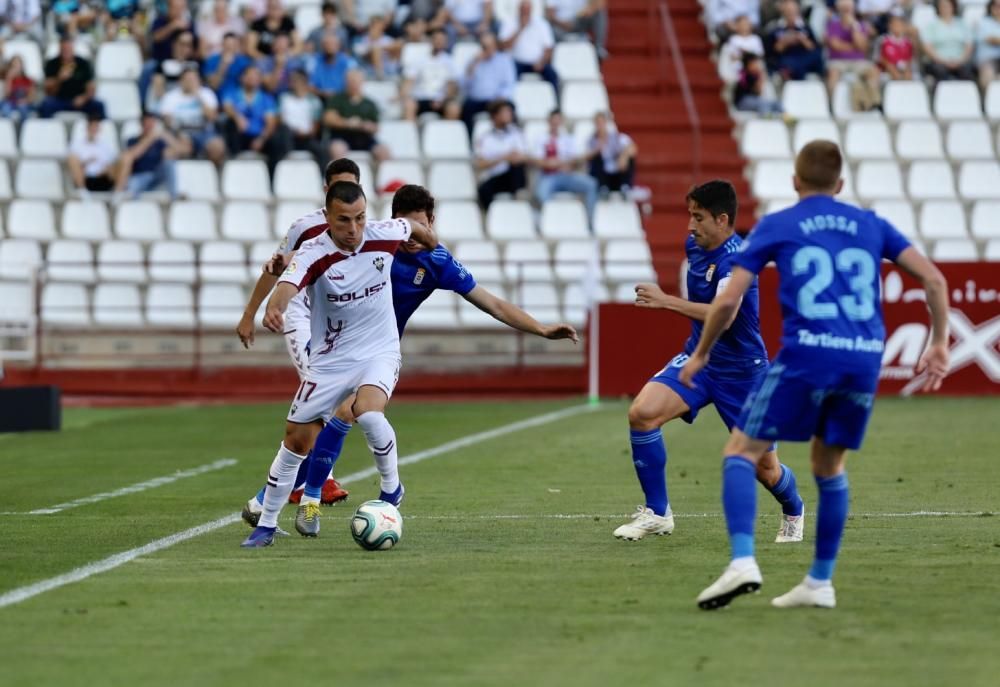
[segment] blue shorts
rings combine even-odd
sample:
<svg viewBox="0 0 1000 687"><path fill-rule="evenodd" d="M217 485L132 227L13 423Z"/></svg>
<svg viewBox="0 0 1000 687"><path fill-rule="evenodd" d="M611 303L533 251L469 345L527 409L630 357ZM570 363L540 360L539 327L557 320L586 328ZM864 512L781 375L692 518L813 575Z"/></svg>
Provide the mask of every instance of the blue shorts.
<svg viewBox="0 0 1000 687"><path fill-rule="evenodd" d="M777 356L760 387L748 397L736 426L752 438L770 440L809 441L815 435L829 445L855 450L861 446L873 406L879 373L878 369L857 368L853 369L817 364L815 355L783 351Z"/></svg>

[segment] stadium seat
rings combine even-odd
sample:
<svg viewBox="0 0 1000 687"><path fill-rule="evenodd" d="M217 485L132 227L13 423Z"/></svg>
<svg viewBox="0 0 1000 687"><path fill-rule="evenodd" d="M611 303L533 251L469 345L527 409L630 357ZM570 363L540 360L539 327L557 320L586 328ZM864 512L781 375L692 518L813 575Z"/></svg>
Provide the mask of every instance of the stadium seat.
<svg viewBox="0 0 1000 687"><path fill-rule="evenodd" d="M741 155L752 160L763 159L787 159L791 157L791 152L787 126L781 120L752 119L743 128L741 139Z"/></svg>
<svg viewBox="0 0 1000 687"><path fill-rule="evenodd" d="M74 240L57 240L49 243L47 251L47 276L50 280L90 284L96 281L93 250L90 244L84 241Z"/></svg>
<svg viewBox="0 0 1000 687"><path fill-rule="evenodd" d="M888 161L862 161L858 168L857 177L857 185L859 196L864 200L876 199L893 200L901 200L905 198L901 173L897 163Z"/></svg>
<svg viewBox="0 0 1000 687"><path fill-rule="evenodd" d="M415 69L428 60L432 54L432 48L430 43L424 42L418 43L408 42L404 44L400 58L404 73Z"/></svg>
<svg viewBox="0 0 1000 687"><path fill-rule="evenodd" d="M909 119L932 119L927 89L922 82L912 81L891 81L885 85L883 100L883 108L886 118L893 121L897 121Z"/></svg>
<svg viewBox="0 0 1000 687"><path fill-rule="evenodd" d="M68 146L66 128L62 121L55 119L36 119L27 119L22 123L20 133L20 150L22 155L26 157L34 157L63 159L67 156Z"/></svg>
<svg viewBox="0 0 1000 687"><path fill-rule="evenodd" d="M233 201L226 204L222 212L221 229L221 238L245 242L268 239L271 235L271 223L265 203L248 201Z"/></svg>
<svg viewBox="0 0 1000 687"><path fill-rule="evenodd" d="M626 282L655 281L656 275L652 268L652 260L648 244L643 240L624 240L608 243L605 254L605 275L608 280L615 282Z"/></svg>
<svg viewBox="0 0 1000 687"><path fill-rule="evenodd" d="M145 305L145 317L148 324L163 327L193 328L195 323L193 295L189 286L178 284L151 284L146 292Z"/></svg>
<svg viewBox="0 0 1000 687"><path fill-rule="evenodd" d="M517 82L515 87L513 101L517 118L522 120L527 119L545 119L557 106L557 98L555 90L551 84L546 81L522 81Z"/></svg>
<svg viewBox="0 0 1000 687"><path fill-rule="evenodd" d="M918 236L913 206L909 201L901 200L876 200L871 205L871 209L881 217L889 222L903 234L909 238L914 238Z"/></svg>
<svg viewBox="0 0 1000 687"><path fill-rule="evenodd" d="M603 82L599 81L579 82L574 81L564 85L562 89L562 110L567 120L590 119L599 112L605 112L609 110L609 104L607 92Z"/></svg>
<svg viewBox="0 0 1000 687"><path fill-rule="evenodd" d="M582 284L585 279L591 279L597 282L602 282L604 278L600 261L597 242L575 239L559 241L555 246L554 257L554 267L557 279L562 282L567 283L575 282Z"/></svg>
<svg viewBox="0 0 1000 687"><path fill-rule="evenodd" d="M971 217L971 227L972 235L978 239L989 239L1000 238L1000 201L981 200L975 203Z"/></svg>
<svg viewBox="0 0 1000 687"><path fill-rule="evenodd" d="M590 235L588 218L583 204L579 200L575 199L554 199L545 203L542 208L540 224L540 232L542 237L549 240L575 239L589 239Z"/></svg>
<svg viewBox="0 0 1000 687"><path fill-rule="evenodd" d="M109 119L104 119L100 123L98 139L111 147L117 154L121 147L118 132L115 123ZM83 140L86 136L87 123L86 119L75 119L72 124L69 139L71 144L77 141Z"/></svg>
<svg viewBox="0 0 1000 687"><path fill-rule="evenodd" d="M606 286L602 283L594 284L588 297L588 289L581 284L571 283L566 286L563 292L563 312L567 321L576 326L582 326L586 321L589 307L592 302L606 302L611 298Z"/></svg>
<svg viewBox="0 0 1000 687"><path fill-rule="evenodd" d="M18 282L0 281L0 329L5 325L33 325L36 306L33 284L22 281Z"/></svg>
<svg viewBox="0 0 1000 687"><path fill-rule="evenodd" d="M634 285L626 282L618 284L615 288L613 296L613 302L634 304L636 296L634 289Z"/></svg>
<svg viewBox="0 0 1000 687"><path fill-rule="evenodd" d="M141 106L137 84L133 81L98 81L95 97L104 103L106 111L108 117L117 122L121 122L132 119L138 119L141 115Z"/></svg>
<svg viewBox="0 0 1000 687"><path fill-rule="evenodd" d="M557 322L563 320L558 292L552 283L532 282L521 284L516 290L515 298L519 305L536 319L542 322Z"/></svg>
<svg viewBox="0 0 1000 687"><path fill-rule="evenodd" d="M968 238L965 213L961 204L956 201L927 201L921 206L920 215L920 234L926 240L958 238Z"/></svg>
<svg viewBox="0 0 1000 687"><path fill-rule="evenodd" d="M797 122L793 137L793 153L797 154L805 144L815 140L829 140L841 145L841 138L839 130L835 122L831 120L808 120ZM789 82L790 84L799 82Z"/></svg>
<svg viewBox="0 0 1000 687"><path fill-rule="evenodd" d="M41 299L41 317L44 324L56 327L86 327L91 323L88 292L86 285L75 283L67 283L47 282L43 287Z"/></svg>
<svg viewBox="0 0 1000 687"><path fill-rule="evenodd" d="M5 239L0 241L0 279L27 280L43 263L41 246L38 241L31 239Z"/></svg>
<svg viewBox="0 0 1000 687"><path fill-rule="evenodd" d="M197 318L200 325L209 328L230 330L238 323L242 315L247 296L239 285L231 284L202 284L199 290L198 297Z"/></svg>
<svg viewBox="0 0 1000 687"><path fill-rule="evenodd" d="M216 220L215 213L212 207L207 201L178 201L170 204L167 233L170 238L192 241L205 241L217 238L215 226Z"/></svg>
<svg viewBox="0 0 1000 687"><path fill-rule="evenodd" d="M994 239L987 242L985 246L983 257L984 260L994 262L1000 262L1000 239Z"/></svg>
<svg viewBox="0 0 1000 687"><path fill-rule="evenodd" d="M971 200L1000 199L1000 165L995 161L990 162L966 162L962 164L959 179L959 192L964 199Z"/></svg>
<svg viewBox="0 0 1000 687"><path fill-rule="evenodd" d="M872 159L894 159L889 129L883 120L861 120L848 122L845 137L845 154L853 160Z"/></svg>
<svg viewBox="0 0 1000 687"><path fill-rule="evenodd" d="M17 196L21 198L42 199L60 201L64 198L62 169L60 164L54 160L22 160L18 164L15 179L15 191Z"/></svg>
<svg viewBox="0 0 1000 687"><path fill-rule="evenodd" d="M979 89L974 81L940 81L935 88L933 103L935 116L938 120L945 121L958 120L981 119L983 115Z"/></svg>
<svg viewBox="0 0 1000 687"><path fill-rule="evenodd" d="M415 184L425 185L424 176L420 163L415 161L408 161L386 160L379 165L375 184L375 188L381 193L389 183ZM362 176L362 185L364 182L364 176Z"/></svg>
<svg viewBox="0 0 1000 687"><path fill-rule="evenodd" d="M968 239L947 239L936 242L933 247L932 254L933 260L943 262L963 262L967 261L972 262L978 261L978 253L975 243Z"/></svg>
<svg viewBox="0 0 1000 687"><path fill-rule="evenodd" d="M516 240L508 243L505 248L505 272L508 280L515 281L552 281L554 277L548 245L544 241L536 240Z"/></svg>
<svg viewBox="0 0 1000 687"><path fill-rule="evenodd" d="M467 160L471 158L471 154L467 129L461 121L429 121L423 128L422 135L422 148L424 157L430 160Z"/></svg>
<svg viewBox="0 0 1000 687"><path fill-rule="evenodd" d="M63 207L61 221L62 235L66 238L93 241L101 241L111 238L110 223L106 204L98 201L81 201L73 200L67 202Z"/></svg>
<svg viewBox="0 0 1000 687"><path fill-rule="evenodd" d="M644 237L641 219L637 205L632 202L616 200L598 201L595 209L594 220L594 235L600 239L639 238Z"/></svg>
<svg viewBox="0 0 1000 687"><path fill-rule="evenodd" d="M933 4L925 4L922 3L914 5L911 20L912 25L920 32L924 33L929 25L936 20L936 13Z"/></svg>
<svg viewBox="0 0 1000 687"><path fill-rule="evenodd" d="M440 289L433 291L430 295L413 314L408 322L407 329L457 329L459 325L456 300L458 296L452 292Z"/></svg>
<svg viewBox="0 0 1000 687"><path fill-rule="evenodd" d="M20 156L18 148L17 137L13 120L8 118L0 118L0 157L5 159L16 158Z"/></svg>
<svg viewBox="0 0 1000 687"><path fill-rule="evenodd" d="M261 241L257 241L251 244L249 254L249 263L251 274L255 274L257 270L267 262L275 252L276 246L274 240L265 240Z"/></svg>
<svg viewBox="0 0 1000 687"><path fill-rule="evenodd" d="M9 237L32 239L43 241L49 241L57 238L55 219L51 204L45 201L16 199L10 204L8 212L7 231Z"/></svg>
<svg viewBox="0 0 1000 687"><path fill-rule="evenodd" d="M468 268L478 282L497 282L502 281L503 277L500 267L499 255L496 244L491 241L462 241L456 245L453 253L456 259Z"/></svg>
<svg viewBox="0 0 1000 687"><path fill-rule="evenodd" d="M975 160L991 160L995 158L989 126L984 121L962 121L951 123L948 128L946 140L948 156L954 161Z"/></svg>
<svg viewBox="0 0 1000 687"><path fill-rule="evenodd" d="M297 6L294 11L294 24L300 36L308 36L315 29L322 25L322 15L321 6L317 4L307 4ZM285 3L286 8L292 3Z"/></svg>
<svg viewBox="0 0 1000 687"><path fill-rule="evenodd" d="M794 174L794 166L791 160L765 160L757 164L754 169L752 185L753 193L756 197L763 200L795 198L797 195L792 184L792 178Z"/></svg>
<svg viewBox="0 0 1000 687"><path fill-rule="evenodd" d="M799 120L822 119L830 119L830 110L827 91L823 84L818 81L789 81L783 87L781 96L783 109L786 114Z"/></svg>
<svg viewBox="0 0 1000 687"><path fill-rule="evenodd" d="M147 280L142 247L138 242L113 240L98 244L97 260L98 266L98 276L103 281L145 283Z"/></svg>
<svg viewBox="0 0 1000 687"><path fill-rule="evenodd" d="M398 84L394 81L385 81L365 80L362 89L363 94L376 103L384 120L392 120L401 118L402 110Z"/></svg>
<svg viewBox="0 0 1000 687"><path fill-rule="evenodd" d="M4 62L8 62L15 55L21 56L24 66L25 74L37 84L42 84L44 80L44 66L41 49L34 40L16 39L5 42L2 46Z"/></svg>
<svg viewBox="0 0 1000 687"><path fill-rule="evenodd" d="M189 284L196 282L196 257L194 247L191 243L183 241L157 241L151 244L149 254L149 271L151 279L158 282L171 282Z"/></svg>
<svg viewBox="0 0 1000 687"><path fill-rule="evenodd" d="M472 142L477 141L488 131L492 128L492 124L488 117L480 117L475 120L471 137Z"/></svg>
<svg viewBox="0 0 1000 687"><path fill-rule="evenodd" d="M319 205L323 197L323 180L317 164L312 160L297 160L285 159L278 163L275 170L274 181L274 192L276 197L283 200L295 200L310 201ZM225 186L226 177L224 172L223 181ZM250 198L255 201L262 198Z"/></svg>
<svg viewBox="0 0 1000 687"><path fill-rule="evenodd" d="M417 160L421 159L420 140L416 125L409 121L401 120L399 121L384 121L380 123L378 134L378 141L387 147L393 159L402 160Z"/></svg>
<svg viewBox="0 0 1000 687"><path fill-rule="evenodd" d="M524 201L499 199L492 202L486 216L487 232L491 238L498 241L503 241L519 239L532 239L537 238L538 234L535 227L534 213L530 204Z"/></svg>
<svg viewBox="0 0 1000 687"><path fill-rule="evenodd" d="M547 120L528 120L523 123L522 131L524 140L527 146L528 151L536 151L548 134L549 128Z"/></svg>
<svg viewBox="0 0 1000 687"><path fill-rule="evenodd" d="M202 282L215 282L242 283L248 281L247 257L243 244L232 241L210 241L201 245L199 255L199 275Z"/></svg>
<svg viewBox="0 0 1000 687"><path fill-rule="evenodd" d="M11 199L13 195L9 170L7 164L4 160L0 160L0 201L6 201Z"/></svg>
<svg viewBox="0 0 1000 687"><path fill-rule="evenodd" d="M942 160L944 156L940 129L936 121L914 121L908 120L900 123L896 133L896 152L900 159L909 161L914 160Z"/></svg>
<svg viewBox="0 0 1000 687"><path fill-rule="evenodd" d="M159 205L154 201L126 201L116 207L114 229L116 238L140 241L147 241L160 240L164 238L163 216Z"/></svg>
<svg viewBox="0 0 1000 687"><path fill-rule="evenodd" d="M100 80L137 80L142 72L142 56L140 48L136 42L128 40L116 40L102 43L97 52L95 67L96 77Z"/></svg>
<svg viewBox="0 0 1000 687"><path fill-rule="evenodd" d="M223 168L222 177L222 193L228 199L267 201L271 200L271 191L267 165L261 160L238 159L227 161ZM317 198L321 190L312 197Z"/></svg>
<svg viewBox="0 0 1000 687"><path fill-rule="evenodd" d="M1000 80L994 80L989 85L986 92L984 100L984 108L986 116L993 123L1000 121Z"/></svg>
<svg viewBox="0 0 1000 687"><path fill-rule="evenodd" d="M797 203L797 199L793 198L784 198L782 199L777 199L768 201L764 213L766 215L772 214L789 208L793 206Z"/></svg>
<svg viewBox="0 0 1000 687"><path fill-rule="evenodd" d="M286 235L293 222L303 216L310 213L318 208L322 203L319 199L313 202L299 201L293 201L279 202L275 210L274 216L273 235L279 240L283 239ZM274 244L275 249L278 244Z"/></svg>
<svg viewBox="0 0 1000 687"><path fill-rule="evenodd" d="M93 296L93 317L95 325L112 328L122 327L126 328L141 327L143 323L139 290L135 284L109 284L101 283L95 288Z"/></svg>
<svg viewBox="0 0 1000 687"><path fill-rule="evenodd" d="M218 176L215 166L208 160L181 160L176 163L176 171L178 191L190 200L202 200L212 202L220 201ZM267 197L271 196L268 191Z"/></svg>
<svg viewBox="0 0 1000 687"><path fill-rule="evenodd" d="M916 161L910 166L908 175L907 188L910 198L917 201L931 199L955 199L955 187L954 176L950 164L945 162L929 161Z"/></svg>
<svg viewBox="0 0 1000 687"><path fill-rule="evenodd" d="M862 111L855 110L851 104L850 85L845 80L841 80L837 85L832 96L832 107L835 119L839 121L866 120L864 119L876 120L881 119L882 115L878 110Z"/></svg>
<svg viewBox="0 0 1000 687"><path fill-rule="evenodd" d="M591 43L586 41L576 41L570 42L565 41L556 43L553 53L552 64L561 81L593 81L602 79L595 49Z"/></svg>
<svg viewBox="0 0 1000 687"><path fill-rule="evenodd" d="M479 43L474 41L457 41L452 49L452 59L457 73L464 76L470 63L480 54L481 50Z"/></svg>
<svg viewBox="0 0 1000 687"><path fill-rule="evenodd" d="M137 119L131 119L121 123L118 129L118 137L122 148L127 148L129 139L141 137L141 122ZM114 126L114 122L111 122L112 126Z"/></svg>
<svg viewBox="0 0 1000 687"><path fill-rule="evenodd" d="M470 201L449 201L438 204L435 213L435 227L442 241L446 243L461 240L479 240L484 238L482 224L482 215L477 203Z"/></svg>
<svg viewBox="0 0 1000 687"><path fill-rule="evenodd" d="M440 201L449 200L471 200L477 198L477 188L471 165L465 162L436 162L431 164L428 182L427 186L432 194Z"/></svg>

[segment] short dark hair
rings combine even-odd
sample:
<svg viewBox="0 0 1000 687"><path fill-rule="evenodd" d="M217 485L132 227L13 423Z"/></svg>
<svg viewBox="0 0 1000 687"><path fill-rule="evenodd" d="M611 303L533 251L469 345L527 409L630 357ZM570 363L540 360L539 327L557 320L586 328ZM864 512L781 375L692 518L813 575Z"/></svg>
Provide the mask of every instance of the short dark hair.
<svg viewBox="0 0 1000 687"><path fill-rule="evenodd" d="M708 211L714 219L723 214L727 215L729 227L735 226L738 207L737 195L733 184L726 180L716 179L692 187L686 197L687 202L692 202Z"/></svg>
<svg viewBox="0 0 1000 687"><path fill-rule="evenodd" d="M328 163L324 171L324 182L330 187L332 178L341 174L350 174L355 177L356 183L360 183L360 170L357 164L352 160L348 158L339 158Z"/></svg>
<svg viewBox="0 0 1000 687"><path fill-rule="evenodd" d="M839 147L835 142L827 140L815 140L806 144L797 155L795 162L795 174L801 185L808 190L824 192L830 192L834 191L841 176L843 165L843 158Z"/></svg>
<svg viewBox="0 0 1000 687"><path fill-rule="evenodd" d="M490 102L487 106L487 114L492 118L502 109L509 106L513 111L513 105L510 101L500 98L502 99L496 99Z"/></svg>
<svg viewBox="0 0 1000 687"><path fill-rule="evenodd" d="M360 185L352 182L342 181L338 181L330 186L327 192L325 205L329 207L333 201L339 201L347 204L351 204L355 202L360 198L365 198L364 192Z"/></svg>
<svg viewBox="0 0 1000 687"><path fill-rule="evenodd" d="M549 113L548 117L550 118L557 115L562 116L562 112L559 108L555 108Z"/></svg>
<svg viewBox="0 0 1000 687"><path fill-rule="evenodd" d="M321 13L326 14L331 12L335 14L339 13L338 12L337 7L333 2L323 2L321 9Z"/></svg>
<svg viewBox="0 0 1000 687"><path fill-rule="evenodd" d="M413 213L424 211L430 220L434 218L435 199L425 187L413 184L407 184L399 188L395 193L392 200L392 217L394 218Z"/></svg>

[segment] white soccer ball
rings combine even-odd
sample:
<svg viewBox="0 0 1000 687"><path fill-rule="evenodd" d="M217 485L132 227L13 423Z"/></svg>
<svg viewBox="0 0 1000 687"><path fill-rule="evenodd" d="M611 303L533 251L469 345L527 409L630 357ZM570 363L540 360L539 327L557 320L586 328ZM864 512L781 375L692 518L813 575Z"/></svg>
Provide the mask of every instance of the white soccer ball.
<svg viewBox="0 0 1000 687"><path fill-rule="evenodd" d="M402 516L394 505L381 500L371 500L360 505L351 519L351 532L354 539L361 547L367 550L386 550L392 548L400 540L402 533Z"/></svg>

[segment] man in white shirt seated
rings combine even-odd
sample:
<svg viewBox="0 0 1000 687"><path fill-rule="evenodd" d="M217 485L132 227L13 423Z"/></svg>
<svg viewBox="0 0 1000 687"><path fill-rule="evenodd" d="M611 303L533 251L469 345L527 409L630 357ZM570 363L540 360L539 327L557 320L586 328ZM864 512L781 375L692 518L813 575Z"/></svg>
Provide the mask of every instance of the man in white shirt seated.
<svg viewBox="0 0 1000 687"><path fill-rule="evenodd" d="M556 193L563 192L578 194L586 205L588 218L592 221L598 194L598 184L595 178L580 171L587 158L579 149L574 137L563 129L563 114L558 110L554 110L549 116L549 133L535 144L531 163L539 169L535 190L537 200L541 206Z"/></svg>
<svg viewBox="0 0 1000 687"><path fill-rule="evenodd" d="M82 198L89 198L91 192L110 192L117 189L120 172L117 153L113 146L99 137L102 118L99 113L93 112L88 115L87 126L85 136L71 143L67 160L67 167L75 188Z"/></svg>
<svg viewBox="0 0 1000 687"><path fill-rule="evenodd" d="M518 16L507 19L501 26L498 37L502 49L510 52L515 62L518 76L528 72L536 73L553 85L558 94L559 83L557 75L551 63L552 55L555 42L551 26L545 19L539 16L532 17L532 0L521 0L518 10Z"/></svg>
<svg viewBox="0 0 1000 687"><path fill-rule="evenodd" d="M478 196L481 207L486 211L497 194L502 193L514 194L526 186L525 164L527 148L522 131L513 121L513 105L508 101L496 100L487 107L493 126L475 141L475 168L480 174L480 183L478 189Z"/></svg>
<svg viewBox="0 0 1000 687"><path fill-rule="evenodd" d="M600 60L607 57L608 14L605 0L545 0L545 16L552 26L556 39L561 41L567 33L586 33L594 44Z"/></svg>
<svg viewBox="0 0 1000 687"><path fill-rule="evenodd" d="M217 96L212 90L202 85L198 71L194 69L188 69L181 75L179 88L169 91L160 103L160 112L166 126L189 144L190 148L185 154L203 154L217 166L221 166L227 156L224 141L215 129L219 105Z"/></svg>
<svg viewBox="0 0 1000 687"><path fill-rule="evenodd" d="M432 55L406 69L402 86L406 119L413 120L426 112L435 112L442 116L446 104L457 99L459 94L458 84L461 77L451 55L448 51L448 37L443 28L431 30Z"/></svg>

